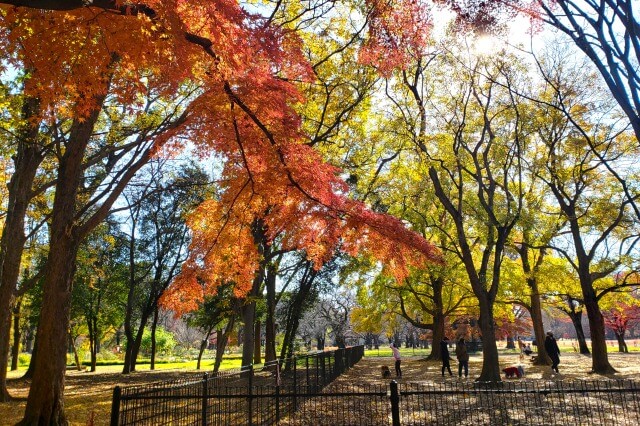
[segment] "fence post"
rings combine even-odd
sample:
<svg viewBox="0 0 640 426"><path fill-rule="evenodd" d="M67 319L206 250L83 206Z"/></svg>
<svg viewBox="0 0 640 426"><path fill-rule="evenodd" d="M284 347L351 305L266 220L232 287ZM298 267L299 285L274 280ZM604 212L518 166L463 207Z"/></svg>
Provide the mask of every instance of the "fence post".
<svg viewBox="0 0 640 426"><path fill-rule="evenodd" d="M208 373L204 373L203 379L202 392L202 408L201 406L202 414L202 426L207 426L208 416L207 410L208 408Z"/></svg>
<svg viewBox="0 0 640 426"><path fill-rule="evenodd" d="M253 376L254 372L253 367L253 363L248 366L249 370L248 383L248 420L247 424L250 426L253 424L253 409L252 405L253 399Z"/></svg>
<svg viewBox="0 0 640 426"><path fill-rule="evenodd" d="M400 399L398 389L398 384L395 380L390 382L390 397L392 417L392 426L400 426L400 422L399 403Z"/></svg>
<svg viewBox="0 0 640 426"><path fill-rule="evenodd" d="M319 385L319 364L320 358L317 354L315 357L315 386L314 391L315 393L318 389Z"/></svg>
<svg viewBox="0 0 640 426"><path fill-rule="evenodd" d="M276 424L278 424L280 420L280 384L278 383L275 388L276 411Z"/></svg>
<svg viewBox="0 0 640 426"><path fill-rule="evenodd" d="M121 400L121 390L120 386L115 386L113 393L111 412L111 417L110 426L118 426L119 424L120 398Z"/></svg>
<svg viewBox="0 0 640 426"><path fill-rule="evenodd" d="M293 361L293 411L297 410L297 358L298 357L294 356L292 357Z"/></svg>

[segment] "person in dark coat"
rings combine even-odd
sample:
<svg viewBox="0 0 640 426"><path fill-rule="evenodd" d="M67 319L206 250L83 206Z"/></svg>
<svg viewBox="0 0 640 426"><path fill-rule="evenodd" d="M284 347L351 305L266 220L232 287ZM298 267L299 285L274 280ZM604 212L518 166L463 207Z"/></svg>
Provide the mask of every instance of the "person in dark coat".
<svg viewBox="0 0 640 426"><path fill-rule="evenodd" d="M464 338L460 338L456 345L455 351L458 362L458 373L459 377L462 377L462 370L464 369L465 378L468 377L468 365L469 357L466 346Z"/></svg>
<svg viewBox="0 0 640 426"><path fill-rule="evenodd" d="M548 355L552 361L552 370L559 374L558 365L560 363L559 354L560 356L560 351L555 338L554 339L553 332L549 331L546 336L544 344L545 349Z"/></svg>
<svg viewBox="0 0 640 426"><path fill-rule="evenodd" d="M450 366L450 356L448 348L448 337L447 339L446 335L440 343L440 347L442 363L442 376L444 377L445 373L445 369L447 369L448 370L450 375L452 376L452 372Z"/></svg>

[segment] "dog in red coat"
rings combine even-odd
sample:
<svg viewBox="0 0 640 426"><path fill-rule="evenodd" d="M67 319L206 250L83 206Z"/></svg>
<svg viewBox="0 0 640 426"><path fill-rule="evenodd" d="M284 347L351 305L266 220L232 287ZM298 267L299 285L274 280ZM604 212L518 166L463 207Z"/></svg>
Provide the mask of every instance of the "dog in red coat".
<svg viewBox="0 0 640 426"><path fill-rule="evenodd" d="M520 378L524 376L524 369L521 367L512 366L510 367L506 367L506 368L502 370L505 374L506 378Z"/></svg>

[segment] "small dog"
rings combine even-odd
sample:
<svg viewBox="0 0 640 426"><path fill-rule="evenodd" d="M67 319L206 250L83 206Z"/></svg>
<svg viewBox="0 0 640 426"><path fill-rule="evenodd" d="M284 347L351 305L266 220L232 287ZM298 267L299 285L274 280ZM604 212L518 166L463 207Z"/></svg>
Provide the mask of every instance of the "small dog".
<svg viewBox="0 0 640 426"><path fill-rule="evenodd" d="M502 370L505 374L506 378L520 378L524 376L524 371L523 367L519 366L512 366L504 369Z"/></svg>
<svg viewBox="0 0 640 426"><path fill-rule="evenodd" d="M391 372L388 366L381 366L381 370L382 378L391 378Z"/></svg>

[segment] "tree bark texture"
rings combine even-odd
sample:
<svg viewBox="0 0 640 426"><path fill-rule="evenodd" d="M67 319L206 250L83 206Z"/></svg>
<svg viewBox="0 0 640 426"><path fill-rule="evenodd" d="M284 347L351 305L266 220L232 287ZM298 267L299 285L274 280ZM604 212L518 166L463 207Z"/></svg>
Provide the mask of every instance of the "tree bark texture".
<svg viewBox="0 0 640 426"><path fill-rule="evenodd" d="M582 324L582 310L577 311L573 310L567 312L571 320L575 330L579 346L579 352L584 355L590 355L590 351L586 342L586 338Z"/></svg>
<svg viewBox="0 0 640 426"><path fill-rule="evenodd" d="M22 302L21 298L17 301L13 310L13 343L11 351L12 359L11 366L11 370L14 371L18 369L18 365L21 334L20 325L20 315Z"/></svg>
<svg viewBox="0 0 640 426"><path fill-rule="evenodd" d="M11 314L14 302L20 268L20 264L26 238L24 226L24 221L27 209L32 196L32 186L39 166L43 160L42 148L35 143L38 133L38 123L31 123L21 130L17 145L17 151L14 157L14 172L7 186L8 192L7 208L4 225L0 239L0 366L7 366L10 343L10 334ZM39 108L39 103L36 99L28 98L23 105L22 116L28 122L36 116ZM0 402L5 402L11 399L6 387L6 368L0 368Z"/></svg>
<svg viewBox="0 0 640 426"><path fill-rule="evenodd" d="M216 354L214 366L213 372L218 372L221 364L224 353L228 340L229 335L233 329L235 325L235 315L228 319L228 322L224 330L225 331L217 330L216 349Z"/></svg>
<svg viewBox="0 0 640 426"><path fill-rule="evenodd" d="M592 347L592 372L600 374L610 374L616 371L610 364L608 360L608 356L605 333L604 319L599 308L596 298L587 296L592 292L584 292L583 288L584 301L587 311L587 315L589 322Z"/></svg>
<svg viewBox="0 0 640 426"><path fill-rule="evenodd" d="M531 308L529 312L531 317L534 330L534 337L536 341L537 356L534 365L550 365L552 364L551 360L545 350L543 344L545 337L544 325L542 319L542 314L539 290L538 289L537 280L533 279L529 286L531 291L530 300Z"/></svg>
<svg viewBox="0 0 640 426"><path fill-rule="evenodd" d="M151 353L150 366L150 370L155 370L156 346L156 331L158 320L158 310L157 305L154 310L151 331Z"/></svg>
<svg viewBox="0 0 640 426"><path fill-rule="evenodd" d="M39 347L35 358L34 373L22 424L27 425L45 424L50 425L67 424L64 409L64 377L66 365L66 344L69 327L72 285L76 267L76 259L80 243L83 237L76 221L77 197L83 171L82 165L84 154L100 111L96 108L88 118L82 121L77 120L71 126L67 143L58 165L58 177L55 189L50 230L49 252L45 266L42 305L37 335ZM103 97L98 105L102 105Z"/></svg>
<svg viewBox="0 0 640 426"><path fill-rule="evenodd" d="M277 357L276 352L276 330L275 319L276 297L276 274L275 267L270 263L266 276L266 287L267 293L266 297L267 305L267 311L265 329L265 362L275 361Z"/></svg>
<svg viewBox="0 0 640 426"><path fill-rule="evenodd" d="M482 342L483 360L481 374L477 380L483 382L497 382L501 381L499 365L499 358L496 339L495 338L495 330L493 312L493 304L485 298L480 298L479 302L480 310L480 319L479 323L482 335Z"/></svg>
<svg viewBox="0 0 640 426"><path fill-rule="evenodd" d="M262 364L261 349L261 331L262 325L260 320L254 320L254 338L253 342L254 346L253 353L253 365Z"/></svg>
<svg viewBox="0 0 640 426"><path fill-rule="evenodd" d="M440 361L442 358L439 344L442 340L445 334L445 326L444 317L440 311L439 315L434 316L433 321L433 336L431 352L427 359Z"/></svg>

